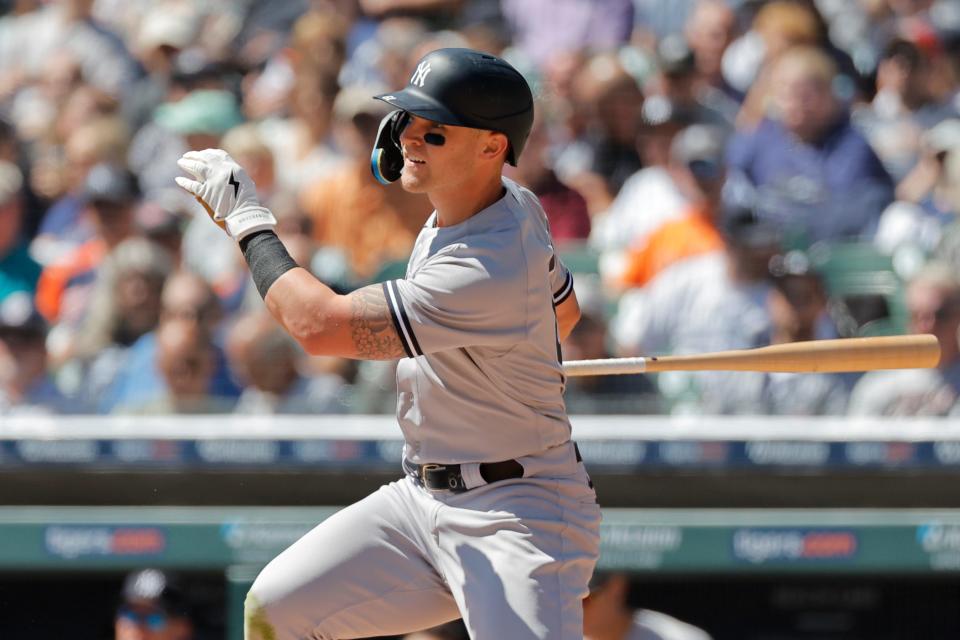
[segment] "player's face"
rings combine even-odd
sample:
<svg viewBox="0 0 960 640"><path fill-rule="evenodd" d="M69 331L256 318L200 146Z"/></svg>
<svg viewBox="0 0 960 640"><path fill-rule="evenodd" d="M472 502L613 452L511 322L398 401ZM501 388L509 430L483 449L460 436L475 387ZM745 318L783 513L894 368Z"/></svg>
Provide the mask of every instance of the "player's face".
<svg viewBox="0 0 960 640"><path fill-rule="evenodd" d="M474 172L480 139L485 132L475 129L441 124L412 115L399 137L404 158L404 164L401 180L402 185L407 191L419 193L455 188L457 184L470 179Z"/></svg>

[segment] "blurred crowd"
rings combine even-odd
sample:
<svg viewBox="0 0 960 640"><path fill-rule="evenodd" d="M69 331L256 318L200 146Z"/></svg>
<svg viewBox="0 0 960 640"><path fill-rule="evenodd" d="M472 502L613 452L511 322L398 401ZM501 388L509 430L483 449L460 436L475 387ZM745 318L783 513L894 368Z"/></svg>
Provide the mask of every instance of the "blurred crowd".
<svg viewBox="0 0 960 640"><path fill-rule="evenodd" d="M502 55L527 77L537 98L535 127L512 178L534 190L545 207L560 256L574 272L584 318L563 346L565 359L712 351L813 339L918 332L937 334L944 352L939 368L849 375L688 373L571 379L566 397L571 413L629 413L943 415L960 412L960 2L944 0L0 0L0 413L391 413L394 401L393 364L307 357L266 314L237 248L174 183L177 158L186 150L223 147L244 166L280 222L279 233L297 262L342 292L404 273L405 260L431 208L424 196L373 181L368 154L386 106L370 96L404 86L416 60L435 47L470 47Z"/></svg>

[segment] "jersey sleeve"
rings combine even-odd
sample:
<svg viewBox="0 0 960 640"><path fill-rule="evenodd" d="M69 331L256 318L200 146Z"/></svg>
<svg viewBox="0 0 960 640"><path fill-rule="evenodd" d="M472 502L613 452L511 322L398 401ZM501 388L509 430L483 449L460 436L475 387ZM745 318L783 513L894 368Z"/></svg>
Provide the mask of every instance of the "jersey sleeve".
<svg viewBox="0 0 960 640"><path fill-rule="evenodd" d="M428 353L470 346L511 346L523 338L527 329L526 269L521 265L509 265L492 254L462 252L434 256L410 278L386 281L382 285L394 324L409 358Z"/></svg>
<svg viewBox="0 0 960 640"><path fill-rule="evenodd" d="M573 274L554 253L550 258L549 269L550 283L554 306L558 306L564 302L574 290Z"/></svg>

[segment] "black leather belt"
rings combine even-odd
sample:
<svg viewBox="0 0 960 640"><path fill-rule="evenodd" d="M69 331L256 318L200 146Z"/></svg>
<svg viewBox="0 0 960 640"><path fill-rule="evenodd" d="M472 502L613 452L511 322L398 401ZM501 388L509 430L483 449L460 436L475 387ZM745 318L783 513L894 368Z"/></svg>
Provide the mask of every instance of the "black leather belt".
<svg viewBox="0 0 960 640"><path fill-rule="evenodd" d="M410 469L414 472L417 482L429 490L448 490L455 493L461 493L469 490L462 476L460 464L410 464ZM517 460L510 460L492 463L480 463L479 468L480 475L488 484L499 481L523 477L524 471L523 467ZM581 463L582 459L578 447L574 444L576 460Z"/></svg>
<svg viewBox="0 0 960 640"><path fill-rule="evenodd" d="M415 473L417 481L429 490L448 490L458 494L469 490L461 474L461 464L426 464L420 465L412 464L412 469ZM481 477L488 483L517 478L521 478L524 471L522 465L514 459L500 462L490 463L480 463L479 470Z"/></svg>

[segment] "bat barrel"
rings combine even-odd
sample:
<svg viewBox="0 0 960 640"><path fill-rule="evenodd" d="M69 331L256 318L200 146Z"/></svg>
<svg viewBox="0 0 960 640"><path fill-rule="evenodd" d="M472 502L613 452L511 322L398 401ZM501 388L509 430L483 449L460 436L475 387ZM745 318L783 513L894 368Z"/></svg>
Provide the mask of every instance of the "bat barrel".
<svg viewBox="0 0 960 640"><path fill-rule="evenodd" d="M751 349L700 354L656 357L577 361L566 362L564 367L568 376L624 374L649 372L688 370L693 371L704 370L779 372L848 372L884 369L927 368L938 366L940 356L940 347L935 335L918 335L806 341Z"/></svg>

